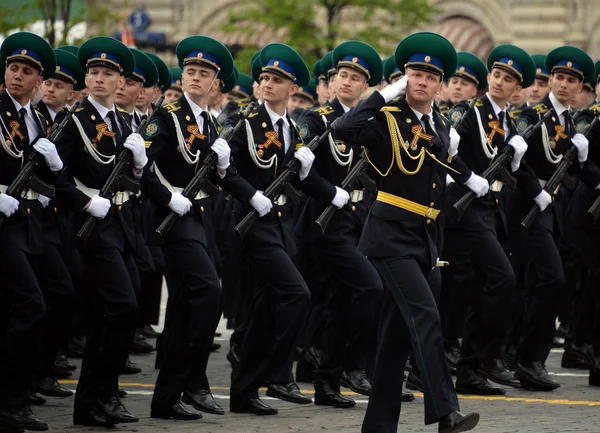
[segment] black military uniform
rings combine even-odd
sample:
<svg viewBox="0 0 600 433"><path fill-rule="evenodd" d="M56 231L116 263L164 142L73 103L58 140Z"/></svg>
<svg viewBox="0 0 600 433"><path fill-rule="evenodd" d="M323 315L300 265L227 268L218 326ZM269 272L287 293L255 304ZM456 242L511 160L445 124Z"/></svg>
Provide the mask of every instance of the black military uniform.
<svg viewBox="0 0 600 433"><path fill-rule="evenodd" d="M555 110L545 123L528 141L529 146L526 157L532 172L519 178L518 186L509 203L509 247L517 261L530 260L537 275L537 284L530 288L528 307L525 312L523 331L517 350L516 376L524 386L541 390L557 389L561 385L549 377L543 365L549 352L554 334L558 303L565 284L562 262L557 247L557 240L562 230L564 210L562 205L561 190L548 192L554 196L554 203L542 212L525 235L520 229L520 223L534 204L533 198L541 194L542 188L554 172L561 157L570 148L575 129L569 112L551 92L539 103L522 111L516 126L521 132L529 125L537 122L541 116L549 110ZM550 52L546 59L546 67L553 73L557 71L571 75L583 80L584 76L593 75L594 67L592 60L581 50L571 47L561 47ZM574 163L569 171L579 176L583 182L594 188L600 183L599 169L589 159L582 163Z"/></svg>

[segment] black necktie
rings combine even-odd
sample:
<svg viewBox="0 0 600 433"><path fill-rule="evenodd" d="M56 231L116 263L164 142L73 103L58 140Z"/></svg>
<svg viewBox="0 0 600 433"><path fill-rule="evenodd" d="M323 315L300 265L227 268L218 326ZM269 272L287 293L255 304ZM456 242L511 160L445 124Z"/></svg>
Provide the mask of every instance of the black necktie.
<svg viewBox="0 0 600 433"><path fill-rule="evenodd" d="M506 111L500 111L498 115L499 127L504 130L505 112Z"/></svg>
<svg viewBox="0 0 600 433"><path fill-rule="evenodd" d="M565 133L567 137L571 138L571 126L572 118L570 113L568 109L563 112L564 117L564 121Z"/></svg>
<svg viewBox="0 0 600 433"><path fill-rule="evenodd" d="M19 109L19 128L23 134L25 143L29 144L29 141L28 130L25 117L27 113L27 109L23 107Z"/></svg>
<svg viewBox="0 0 600 433"><path fill-rule="evenodd" d="M141 125L141 120L139 114L136 112L134 112L133 117L133 119L135 123L136 128L139 128L140 123Z"/></svg>
<svg viewBox="0 0 600 433"><path fill-rule="evenodd" d="M284 129L284 122L283 118L280 118L276 123L278 127L278 131L277 132L279 140L281 144L281 155L285 156L286 150L285 138Z"/></svg>
<svg viewBox="0 0 600 433"><path fill-rule="evenodd" d="M115 112L112 110L108 112L108 116L111 121L111 129L115 134L116 145L120 145L121 144L122 136L119 127Z"/></svg>
<svg viewBox="0 0 600 433"><path fill-rule="evenodd" d="M430 122L430 116L426 114L424 116L423 114L421 119L425 125L425 130L426 134L433 136L434 138L438 136L437 135L436 133L433 129Z"/></svg>
<svg viewBox="0 0 600 433"><path fill-rule="evenodd" d="M207 111L202 111L201 116L203 119L203 124L202 133L206 138L207 142L211 143L210 142L210 128L209 119Z"/></svg>

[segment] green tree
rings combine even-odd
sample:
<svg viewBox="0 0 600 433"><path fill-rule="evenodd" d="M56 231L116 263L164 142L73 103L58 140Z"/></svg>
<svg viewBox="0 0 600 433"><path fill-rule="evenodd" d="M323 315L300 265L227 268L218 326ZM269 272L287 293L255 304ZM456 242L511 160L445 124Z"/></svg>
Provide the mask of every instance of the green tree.
<svg viewBox="0 0 600 433"><path fill-rule="evenodd" d="M431 22L438 10L428 5L428 0L256 0L230 13L227 23L222 27L225 32L242 32L250 36L256 33L258 29L265 27L274 33L285 29L285 36L282 41L299 51L310 66L326 52L333 49L339 42L349 39L357 39L368 43L384 55L389 55L401 38L423 24ZM236 62L239 69L247 72L250 58L257 48L246 46L236 53ZM351 23L342 23L343 18L351 19Z"/></svg>

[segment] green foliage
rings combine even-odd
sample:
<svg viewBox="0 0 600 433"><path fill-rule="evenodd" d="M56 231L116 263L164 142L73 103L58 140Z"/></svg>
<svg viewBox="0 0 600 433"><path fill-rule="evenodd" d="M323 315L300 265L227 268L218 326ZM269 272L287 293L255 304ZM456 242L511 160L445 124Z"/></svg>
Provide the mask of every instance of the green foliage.
<svg viewBox="0 0 600 433"><path fill-rule="evenodd" d="M358 39L370 44L384 56L389 55L401 38L423 24L431 21L437 10L428 5L428 0L255 0L246 7L241 8L230 13L228 22L222 26L224 31L242 33L250 38L258 32L268 31L275 34L285 28L285 35L280 41L292 46L302 54L309 67L326 52L334 48L339 42L349 39ZM236 64L241 71L249 71L250 56L260 47L243 47L236 55ZM352 17L351 23L342 24L342 17Z"/></svg>

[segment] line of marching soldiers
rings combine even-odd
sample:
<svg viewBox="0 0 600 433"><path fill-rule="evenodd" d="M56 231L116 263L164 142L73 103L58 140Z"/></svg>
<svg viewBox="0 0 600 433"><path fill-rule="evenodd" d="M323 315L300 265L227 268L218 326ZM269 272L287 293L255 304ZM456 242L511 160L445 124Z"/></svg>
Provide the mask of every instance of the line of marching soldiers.
<svg viewBox="0 0 600 433"><path fill-rule="evenodd" d="M600 386L600 233L592 211L600 187L595 100L596 68L588 54L574 47L559 47L544 56L532 56L514 45L501 45L491 51L486 64L470 53L459 53L440 35L420 32L403 40L387 61L363 41L345 41L315 64L312 77L300 54L286 45L272 42L254 54L248 75L237 71L228 48L210 37L190 36L175 48L180 68L170 69L155 55L126 47L114 38L94 37L78 47L51 48L44 39L25 31L7 37L0 48L6 89L0 94L0 318L0 432L49 429L29 408L48 397L68 397L73 394L56 381L76 368L63 354L69 348L83 356L72 418L75 425L108 426L140 420L122 405L119 374L140 372L127 356L155 350L145 337L157 337L149 325L157 323L163 275L169 289L165 325L157 344L156 366L160 369L151 405L151 417L196 420L204 413L225 414L212 396L206 370L219 320L223 312L234 329L227 358L232 366L229 411L269 416L278 412L259 398L258 389L267 385L267 395L301 405L314 401L300 392L297 381L315 382L314 404L348 408L356 403L339 391L341 386L371 397L362 432L396 432L401 403L415 398L402 390L405 363L409 369L407 387L425 392L426 424L439 423L440 432L466 431L476 426L479 415L460 413L455 393L501 395L507 391L490 383L549 392L561 386L547 372L544 364L553 344L564 343L563 367L590 369L589 385ZM369 88L379 86L364 102L360 101ZM33 104L38 88L43 98ZM449 371L457 375L455 390Z"/></svg>

